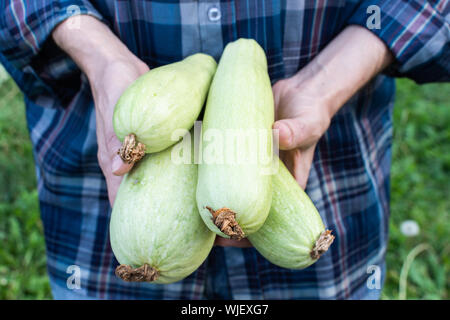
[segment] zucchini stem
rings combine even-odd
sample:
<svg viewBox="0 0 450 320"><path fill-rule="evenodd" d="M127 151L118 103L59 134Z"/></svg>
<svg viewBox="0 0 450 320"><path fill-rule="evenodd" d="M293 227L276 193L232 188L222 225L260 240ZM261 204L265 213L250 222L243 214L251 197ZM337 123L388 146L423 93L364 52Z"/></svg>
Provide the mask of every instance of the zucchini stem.
<svg viewBox="0 0 450 320"><path fill-rule="evenodd" d="M147 264L145 264L138 268L132 268L131 266L122 264L117 267L115 271L116 276L117 276L123 280L129 282L151 282L157 280L159 276L159 271Z"/></svg>
<svg viewBox="0 0 450 320"><path fill-rule="evenodd" d="M125 137L123 143L121 147L117 152L120 156L123 161L129 164L133 164L144 158L146 146L136 140L136 135L132 133Z"/></svg>
<svg viewBox="0 0 450 320"><path fill-rule="evenodd" d="M239 225L236 220L236 213L230 209L225 207L215 211L211 208L207 206L206 209L208 209L212 215L213 222L222 232L228 236L233 240L239 240L244 239L245 235L242 229Z"/></svg>
<svg viewBox="0 0 450 320"><path fill-rule="evenodd" d="M310 253L311 258L315 260L320 258L321 255L326 252L336 237L332 235L330 230L325 230L327 231L322 232Z"/></svg>

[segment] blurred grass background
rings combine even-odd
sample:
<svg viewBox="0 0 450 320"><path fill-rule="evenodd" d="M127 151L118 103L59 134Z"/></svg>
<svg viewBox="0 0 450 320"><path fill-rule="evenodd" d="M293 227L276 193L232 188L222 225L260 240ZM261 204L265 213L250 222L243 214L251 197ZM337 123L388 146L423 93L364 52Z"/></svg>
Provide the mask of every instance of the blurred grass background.
<svg viewBox="0 0 450 320"><path fill-rule="evenodd" d="M381 299L448 299L450 260L450 200L450 84L431 84L419 86L408 80L402 79L397 81L398 89L394 115L395 121L393 154L390 235L387 257L387 277ZM37 197L33 157L25 120L25 111L21 93L13 81L0 68L0 244L0 299L52 299L46 271L45 247ZM404 220L414 220L420 226L420 233L412 237L405 236L399 228Z"/></svg>

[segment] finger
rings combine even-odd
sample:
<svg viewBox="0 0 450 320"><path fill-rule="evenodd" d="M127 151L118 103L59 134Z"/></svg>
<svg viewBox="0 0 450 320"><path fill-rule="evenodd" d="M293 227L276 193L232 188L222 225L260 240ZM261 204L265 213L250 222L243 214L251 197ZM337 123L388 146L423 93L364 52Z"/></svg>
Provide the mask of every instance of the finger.
<svg viewBox="0 0 450 320"><path fill-rule="evenodd" d="M241 240L237 241L238 240L233 240L225 238L218 236L217 235L214 244L215 246L232 247L246 248L253 247L249 240L245 238Z"/></svg>
<svg viewBox="0 0 450 320"><path fill-rule="evenodd" d="M278 130L279 148L282 150L286 150L293 149L294 147L291 148L292 142L292 133L290 127L285 124L284 121L276 121L273 126L273 130Z"/></svg>
<svg viewBox="0 0 450 320"><path fill-rule="evenodd" d="M108 110L104 112L96 112L97 120L97 138L98 142L103 141L103 145L99 145L99 150L104 156L103 158L108 162L103 165L105 169L117 176L121 176L125 174L131 170L134 164L129 164L123 161L118 154L122 144L117 137L114 131L112 123L112 112Z"/></svg>
<svg viewBox="0 0 450 320"><path fill-rule="evenodd" d="M122 176L118 176L111 174L109 174L105 176L107 187L108 197L111 207L113 207L117 193L118 190L121 182L123 178Z"/></svg>
<svg viewBox="0 0 450 320"><path fill-rule="evenodd" d="M292 119L285 119L276 121L273 126L273 129L278 130L279 134L279 146L281 150L289 150L302 147L305 142L305 137L307 137L308 131L305 123L298 118L294 118Z"/></svg>
<svg viewBox="0 0 450 320"><path fill-rule="evenodd" d="M280 105L280 97L282 94L282 88L284 87L285 79L284 81L283 79L278 81L272 86L274 100L275 116L277 113L278 108Z"/></svg>
<svg viewBox="0 0 450 320"><path fill-rule="evenodd" d="M114 133L110 133L109 138L107 142L107 151L110 156L111 162L111 172L117 176L121 176L129 172L132 168L134 164L132 162L131 164L124 162L120 156L118 155L118 151L121 147L121 143L115 135Z"/></svg>
<svg viewBox="0 0 450 320"><path fill-rule="evenodd" d="M294 160L293 173L294 177L300 186L305 190L310 172L314 155L315 146L303 150L301 150Z"/></svg>
<svg viewBox="0 0 450 320"><path fill-rule="evenodd" d="M303 150L299 149L295 149L286 151L282 151L280 154L280 158L283 162L289 171L293 176L299 185L305 190L311 168L314 155L315 146Z"/></svg>
<svg viewBox="0 0 450 320"><path fill-rule="evenodd" d="M291 149L293 150L281 151L280 154L280 159L282 160L286 167L288 169L292 176L294 176L295 159L300 156L300 150L298 149Z"/></svg>
<svg viewBox="0 0 450 320"><path fill-rule="evenodd" d="M123 161L119 155L115 155L113 159L112 166L112 173L117 176L121 176L129 172L132 168L134 164L132 163L130 164Z"/></svg>
<svg viewBox="0 0 450 320"><path fill-rule="evenodd" d="M273 129L278 129L279 135L279 146L281 150L289 150L297 148L304 149L309 148L319 140L328 126L314 120L305 120L305 118L299 117L296 118L284 119L276 121L273 126Z"/></svg>

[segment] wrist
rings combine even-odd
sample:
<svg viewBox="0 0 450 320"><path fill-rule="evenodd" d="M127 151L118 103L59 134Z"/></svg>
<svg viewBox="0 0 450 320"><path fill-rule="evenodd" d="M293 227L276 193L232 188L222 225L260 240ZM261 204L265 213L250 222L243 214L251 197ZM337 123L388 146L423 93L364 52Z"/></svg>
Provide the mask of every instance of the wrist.
<svg viewBox="0 0 450 320"><path fill-rule="evenodd" d="M118 61L122 61L131 63L135 61L140 62L128 49L111 31L106 25L99 20L91 16L85 15L70 17L57 26L52 33L53 38L56 44L71 57L78 66L86 75L92 85L100 79L106 67ZM75 30L71 23L70 19L78 19L78 26Z"/></svg>
<svg viewBox="0 0 450 320"><path fill-rule="evenodd" d="M311 97L320 103L328 113L330 118L360 89L369 81L391 63L393 58L390 52L383 42L376 36L369 31L361 27L353 26L349 26L342 32L307 65L289 80L292 86Z"/></svg>

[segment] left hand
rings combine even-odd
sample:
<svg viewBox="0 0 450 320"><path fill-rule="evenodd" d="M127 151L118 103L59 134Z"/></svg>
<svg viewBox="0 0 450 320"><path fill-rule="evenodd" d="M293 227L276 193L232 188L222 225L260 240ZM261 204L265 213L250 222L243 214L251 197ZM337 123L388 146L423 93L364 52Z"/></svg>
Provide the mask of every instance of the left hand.
<svg viewBox="0 0 450 320"><path fill-rule="evenodd" d="M371 79L393 61L393 57L386 45L375 35L370 31L358 26L351 25L346 28L321 51L318 55L291 78L281 80L274 84L273 90L275 109L275 121L273 128L279 130L279 137L280 157L301 187L305 190L312 163L315 149L319 140L327 130L334 115L349 99ZM215 244L225 246L250 247L251 243L246 239L239 241L230 240L217 236Z"/></svg>
<svg viewBox="0 0 450 320"><path fill-rule="evenodd" d="M285 164L300 186L305 190L316 146L319 140L328 128L331 120L331 113L326 103L315 93L305 89L298 80L298 75L294 77L278 81L273 87L274 100L275 106L275 121L273 128L279 130L279 136L280 158Z"/></svg>

